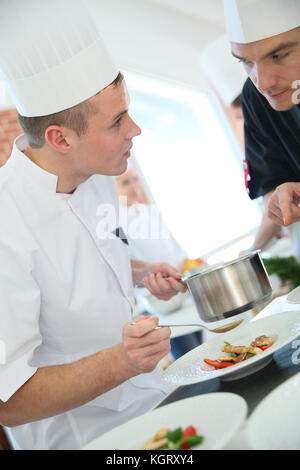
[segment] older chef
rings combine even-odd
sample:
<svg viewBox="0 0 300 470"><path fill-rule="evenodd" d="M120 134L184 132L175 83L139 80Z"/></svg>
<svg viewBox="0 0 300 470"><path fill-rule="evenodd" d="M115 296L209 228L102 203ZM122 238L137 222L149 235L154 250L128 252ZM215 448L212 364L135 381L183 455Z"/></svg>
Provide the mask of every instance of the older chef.
<svg viewBox="0 0 300 470"><path fill-rule="evenodd" d="M232 55L231 51L231 47L226 34L219 37L208 46L201 54L201 64L214 89L218 96L231 123L237 139L240 145L243 159L245 185L247 189L249 177L248 172L248 164L244 157L245 146L244 131L244 121L241 98L243 87L248 77L245 71ZM241 251L240 255L258 248L262 249L268 246L269 242L281 234L282 229L271 220L267 215L267 207L263 207L261 223L254 240L252 249Z"/></svg>
<svg viewBox="0 0 300 470"><path fill-rule="evenodd" d="M177 272L167 264L136 263L131 267L126 245L116 235L118 227L111 224L108 232L99 229L103 206L117 212L118 202L114 178L109 177L125 172L133 138L141 132L128 113L129 99L124 80L108 55L93 21L81 0L26 1L26 8L17 0L0 4L0 67L8 89L18 110L25 135L16 139L11 157L0 171L0 338L5 347L5 357L1 357L0 374L0 423L9 428L14 440L22 449L78 449L95 437L121 423L148 410L167 394L160 381L160 371L156 364L169 352L170 329L156 329L158 319L140 317L132 325L133 283L143 279L152 293L167 299L182 289ZM169 283L162 278L166 275L170 277Z"/></svg>
<svg viewBox="0 0 300 470"><path fill-rule="evenodd" d="M283 183L300 181L300 145L299 141L300 123L299 93L300 63L300 0L229 0L224 0L228 36L231 43L232 54L242 63L249 77L243 89L243 111L245 122L245 153L250 179L248 186L249 194L252 199L263 196L266 207L277 187ZM280 230L274 221L271 227L269 223L269 233L258 233L252 249L262 248ZM300 261L300 230L298 222L292 226L289 233L292 239L294 256ZM268 216L267 209L264 217Z"/></svg>

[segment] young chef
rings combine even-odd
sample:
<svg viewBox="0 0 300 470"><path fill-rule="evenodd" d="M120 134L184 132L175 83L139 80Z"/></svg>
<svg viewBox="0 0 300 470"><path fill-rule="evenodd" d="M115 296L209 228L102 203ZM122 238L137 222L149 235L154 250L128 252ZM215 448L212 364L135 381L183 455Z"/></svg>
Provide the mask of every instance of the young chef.
<svg viewBox="0 0 300 470"><path fill-rule="evenodd" d="M263 196L266 206L276 187L283 183L300 181L300 115L298 81L300 77L300 0L224 0L228 36L230 41L233 55L242 62L249 77L243 89L243 111L245 122L245 150L247 165L246 171L249 172L250 180L248 184L249 195L253 199ZM280 230L275 223L267 223L269 231L259 231L252 249L262 248ZM292 239L294 255L300 261L300 227L296 223L291 229L290 235ZM265 217L269 214L266 210Z"/></svg>
<svg viewBox="0 0 300 470"><path fill-rule="evenodd" d="M161 298L167 299L182 289L177 272L167 264L135 263L131 272L126 244L112 234L118 229L113 217L107 232L99 229L103 207L116 212L118 205L114 176L125 172L133 138L141 132L128 113L129 99L125 83L106 51L97 29L81 0L54 0L50 2L27 0L25 10L18 0L0 5L1 31L0 64L2 75L16 105L25 134L16 139L11 157L0 171L0 338L5 347L5 355L0 366L0 423L9 428L14 439L22 449L78 449L95 437L121 423L150 409L166 395L157 364L169 351L170 330L166 328L156 329L157 318L139 318L132 325L133 283L143 279L151 292ZM172 278L167 283L162 277L166 275Z"/></svg>

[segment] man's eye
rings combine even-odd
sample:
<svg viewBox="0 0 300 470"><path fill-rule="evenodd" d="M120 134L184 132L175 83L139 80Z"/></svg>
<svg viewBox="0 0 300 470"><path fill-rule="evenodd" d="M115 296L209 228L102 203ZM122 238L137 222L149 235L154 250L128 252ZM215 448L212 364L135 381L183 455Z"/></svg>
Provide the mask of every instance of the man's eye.
<svg viewBox="0 0 300 470"><path fill-rule="evenodd" d="M290 53L285 53L283 54L277 54L273 55L273 59L277 61L282 59L288 56L289 54Z"/></svg>
<svg viewBox="0 0 300 470"><path fill-rule="evenodd" d="M119 118L113 125L113 127L119 127L121 122L121 118Z"/></svg>
<svg viewBox="0 0 300 470"><path fill-rule="evenodd" d="M243 64L244 65L249 65L251 62L245 59L239 59L238 62Z"/></svg>

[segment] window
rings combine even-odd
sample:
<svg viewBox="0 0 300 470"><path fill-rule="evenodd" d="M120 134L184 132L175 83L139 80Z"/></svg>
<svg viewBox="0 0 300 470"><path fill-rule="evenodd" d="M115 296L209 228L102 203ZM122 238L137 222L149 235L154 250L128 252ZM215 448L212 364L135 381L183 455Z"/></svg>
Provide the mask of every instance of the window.
<svg viewBox="0 0 300 470"><path fill-rule="evenodd" d="M6 104L6 92L5 88L4 83L0 81L0 107L4 107L2 106Z"/></svg>
<svg viewBox="0 0 300 470"><path fill-rule="evenodd" d="M131 99L130 114L142 129L142 134L134 140L134 155L152 194L155 202L160 210L167 225L177 240L190 257L207 256L214 253L251 234L259 224L261 215L259 207L251 201L245 190L242 169L242 158L230 128L218 102L212 95L154 80L126 74L126 80Z"/></svg>

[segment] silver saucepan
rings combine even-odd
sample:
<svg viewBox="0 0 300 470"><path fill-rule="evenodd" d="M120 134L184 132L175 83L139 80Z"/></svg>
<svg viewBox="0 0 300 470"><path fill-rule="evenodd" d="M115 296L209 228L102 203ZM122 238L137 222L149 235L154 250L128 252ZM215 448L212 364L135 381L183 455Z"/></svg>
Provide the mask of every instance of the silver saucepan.
<svg viewBox="0 0 300 470"><path fill-rule="evenodd" d="M194 275L182 279L187 285L196 307L201 320L206 323L224 322L227 320L248 311L270 299L272 294L272 287L267 273L258 250L246 255L240 257L232 261L213 266Z"/></svg>
<svg viewBox="0 0 300 470"><path fill-rule="evenodd" d="M212 266L207 269L189 277L185 277L180 281L186 284L195 304L198 313L204 327L212 331L219 332L227 331L239 325L247 316L247 312L271 298L272 294L272 288L269 278L258 250L246 255L240 257L232 261ZM234 322L227 322L234 316ZM145 285L139 284L139 288Z"/></svg>

